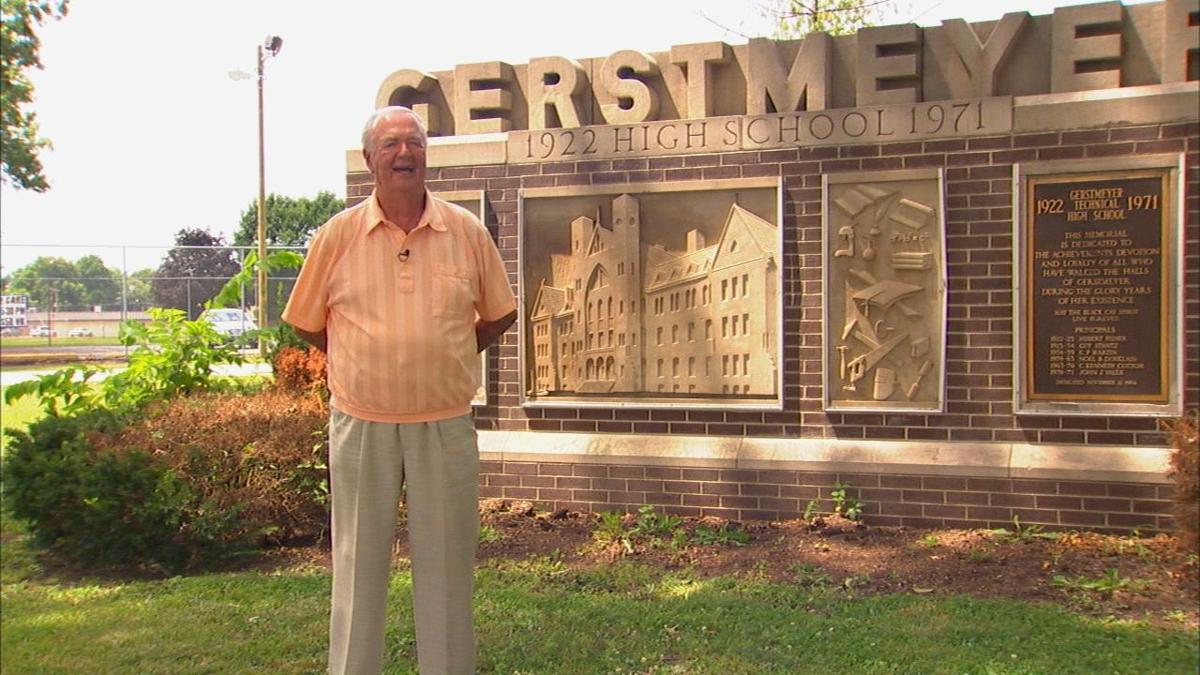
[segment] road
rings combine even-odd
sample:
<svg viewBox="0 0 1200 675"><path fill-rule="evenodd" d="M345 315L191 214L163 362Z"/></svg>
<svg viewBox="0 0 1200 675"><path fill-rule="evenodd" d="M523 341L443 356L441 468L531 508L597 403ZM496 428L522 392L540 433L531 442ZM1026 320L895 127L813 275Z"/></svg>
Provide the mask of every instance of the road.
<svg viewBox="0 0 1200 675"><path fill-rule="evenodd" d="M123 358L126 353L126 347L119 345L103 345L79 346L60 342L53 345L25 345L9 347L4 347L4 352L21 353L28 353L42 355L60 354L69 355L82 355L86 358L92 359L103 358Z"/></svg>

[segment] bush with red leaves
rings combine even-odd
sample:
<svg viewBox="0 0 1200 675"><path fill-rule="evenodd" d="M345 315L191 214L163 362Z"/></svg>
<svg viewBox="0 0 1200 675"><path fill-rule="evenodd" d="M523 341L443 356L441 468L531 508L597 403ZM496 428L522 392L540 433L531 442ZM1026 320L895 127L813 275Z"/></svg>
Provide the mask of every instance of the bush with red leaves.
<svg viewBox="0 0 1200 675"><path fill-rule="evenodd" d="M1175 483L1173 515L1181 546L1185 551L1196 552L1200 533L1200 410L1194 410L1184 416L1164 423L1170 432L1170 439L1174 448L1170 458L1171 470L1170 475Z"/></svg>
<svg viewBox="0 0 1200 675"><path fill-rule="evenodd" d="M97 450L131 448L144 450L184 480L197 495L219 509L236 510L238 535L257 539L263 543L304 543L324 536L328 529L327 409L321 399L303 391L272 387L253 394L207 393L173 399L150 409L146 416L112 437L92 439Z"/></svg>
<svg viewBox="0 0 1200 675"><path fill-rule="evenodd" d="M293 347L283 347L278 353L273 364L276 383L286 389L309 391L320 391L326 388L326 358L324 353L314 348L301 349Z"/></svg>

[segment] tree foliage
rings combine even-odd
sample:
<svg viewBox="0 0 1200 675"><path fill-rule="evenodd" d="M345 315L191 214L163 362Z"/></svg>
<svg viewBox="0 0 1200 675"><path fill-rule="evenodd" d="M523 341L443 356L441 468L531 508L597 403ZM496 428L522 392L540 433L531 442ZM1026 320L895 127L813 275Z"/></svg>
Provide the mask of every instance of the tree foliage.
<svg viewBox="0 0 1200 675"><path fill-rule="evenodd" d="M775 39L798 39L809 33L818 32L834 35L852 34L861 28L877 24L881 20L883 8L895 0L775 0L763 9L765 16L776 21L776 30L774 35Z"/></svg>
<svg viewBox="0 0 1200 675"><path fill-rule="evenodd" d="M131 273L126 282L126 297L129 309L140 310L150 307L153 303L152 283L157 270L146 268Z"/></svg>
<svg viewBox="0 0 1200 675"><path fill-rule="evenodd" d="M97 305L115 307L121 303L121 271L107 267L101 259L93 254L73 262L60 257L44 256L15 271L5 285L6 293L30 295L30 304L38 308L49 309L52 303L57 311L83 311Z"/></svg>
<svg viewBox="0 0 1200 675"><path fill-rule="evenodd" d="M0 83L0 180L7 178L18 188L41 192L49 189L38 154L41 149L50 146L49 140L39 137L35 113L23 109L34 100L34 87L26 72L30 68L42 68L39 52L41 44L34 29L48 18L60 19L67 14L67 0L0 0L0 52L2 65Z"/></svg>
<svg viewBox="0 0 1200 675"><path fill-rule="evenodd" d="M176 234L175 247L170 250L160 265L152 282L152 293L154 302L157 306L184 310L191 319L199 315L205 302L216 295L228 279L241 269L234 249L227 247L223 237L198 228L183 228Z"/></svg>
<svg viewBox="0 0 1200 675"><path fill-rule="evenodd" d="M267 246L304 246L317 228L345 207L344 201L328 191L320 191L315 198L293 198L275 194L268 195L266 199L267 221L265 226ZM234 245L247 246L257 242L257 199L243 212L234 240Z"/></svg>
<svg viewBox="0 0 1200 675"><path fill-rule="evenodd" d="M107 267L99 257L94 255L88 255L76 261L76 267L79 273L79 277L85 286L84 301L86 305L92 306L114 305L120 303L121 291L121 272Z"/></svg>

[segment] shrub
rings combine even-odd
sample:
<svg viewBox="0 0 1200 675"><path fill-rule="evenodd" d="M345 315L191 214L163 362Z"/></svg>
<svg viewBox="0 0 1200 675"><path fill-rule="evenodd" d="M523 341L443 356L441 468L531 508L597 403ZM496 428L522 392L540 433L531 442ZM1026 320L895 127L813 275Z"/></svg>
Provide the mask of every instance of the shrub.
<svg viewBox="0 0 1200 675"><path fill-rule="evenodd" d="M66 557L86 563L146 563L176 571L272 531L288 535L305 528L323 533L328 485L321 439L316 442L292 409L271 409L254 424L232 412L255 402L257 394L245 395L245 387L222 385L210 372L214 365L241 362L240 354L205 321L188 321L179 310L153 309L146 325L128 322L121 329L121 343L133 347L128 368L94 385L87 380L99 371L89 367L72 367L7 388L6 401L29 395L38 397L47 416L24 433L15 433L10 456L6 459L4 491L15 515L28 520L40 543L59 549ZM290 437L281 456L256 450L263 429L299 429L300 441ZM226 416L213 418L206 398L192 396L206 389L238 389L244 395L224 397ZM129 424L121 434L111 433L120 420ZM225 444L228 438L240 439L240 445ZM190 404L193 415L178 414ZM188 439L188 444L172 444L176 438ZM308 405L322 407L320 396ZM152 430L140 436L135 431L148 427Z"/></svg>
<svg viewBox="0 0 1200 675"><path fill-rule="evenodd" d="M273 365L276 383L281 387L304 391L323 391L326 386L326 358L324 353L314 348L300 348L288 346L280 349L274 359Z"/></svg>
<svg viewBox="0 0 1200 675"><path fill-rule="evenodd" d="M1165 422L1173 449L1170 458L1171 470L1170 475L1175 484L1172 513L1181 544L1185 551L1195 552L1200 538L1200 410L1194 410L1180 418Z"/></svg>
<svg viewBox="0 0 1200 675"><path fill-rule="evenodd" d="M38 542L56 550L66 558L87 564L149 564L176 572L197 561L221 555L238 543L233 511L218 509L198 498L181 478L143 450L95 450L96 442L112 433L115 418L110 412L98 411L71 417L48 416L32 424L27 433L15 431L4 465L3 490L15 516L27 520Z"/></svg>
<svg viewBox="0 0 1200 675"><path fill-rule="evenodd" d="M306 393L277 387L248 395L203 393L162 402L151 407L143 418L123 429L120 434L102 440L110 448L138 447L146 449L188 485L195 497L220 513L237 513L236 532L241 536L278 543L322 537L328 529L327 411L321 400Z"/></svg>
<svg viewBox="0 0 1200 675"><path fill-rule="evenodd" d="M72 516L82 500L82 474L85 470L89 446L85 434L104 428L112 418L100 412L77 417L48 416L31 424L28 431L10 430L10 446L3 464L3 488L6 502L15 516L29 520L31 530L40 544L49 545L67 537L74 528Z"/></svg>

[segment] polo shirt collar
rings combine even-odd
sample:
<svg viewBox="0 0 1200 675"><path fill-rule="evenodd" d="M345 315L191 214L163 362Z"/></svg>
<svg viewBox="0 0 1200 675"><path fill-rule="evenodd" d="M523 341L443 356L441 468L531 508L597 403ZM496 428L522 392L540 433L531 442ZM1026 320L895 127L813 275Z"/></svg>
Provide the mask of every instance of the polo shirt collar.
<svg viewBox="0 0 1200 675"><path fill-rule="evenodd" d="M414 231L427 225L432 229L439 232L447 231L440 209L435 208L433 195L426 188L425 193L425 204L423 212ZM366 233L368 234L381 224L388 222L380 205L375 190L366 202L365 221L367 226Z"/></svg>

